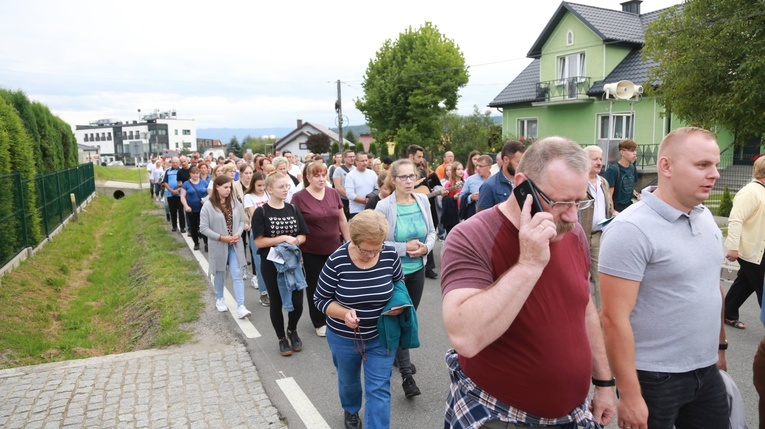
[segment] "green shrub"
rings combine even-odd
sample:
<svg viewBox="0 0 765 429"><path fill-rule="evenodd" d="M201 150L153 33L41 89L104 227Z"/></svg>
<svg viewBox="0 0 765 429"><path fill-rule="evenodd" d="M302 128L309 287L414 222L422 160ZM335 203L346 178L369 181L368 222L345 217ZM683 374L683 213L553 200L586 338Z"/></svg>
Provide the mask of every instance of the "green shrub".
<svg viewBox="0 0 765 429"><path fill-rule="evenodd" d="M717 215L721 217L728 217L732 209L733 204L731 195L729 189L727 185L725 185L720 204L718 208Z"/></svg>

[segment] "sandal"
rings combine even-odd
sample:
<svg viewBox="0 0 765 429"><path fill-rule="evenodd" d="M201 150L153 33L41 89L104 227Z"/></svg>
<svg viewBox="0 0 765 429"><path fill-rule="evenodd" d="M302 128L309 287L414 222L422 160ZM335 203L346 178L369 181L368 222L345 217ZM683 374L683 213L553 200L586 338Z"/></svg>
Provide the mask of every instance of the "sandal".
<svg viewBox="0 0 765 429"><path fill-rule="evenodd" d="M746 329L746 325L742 322L738 320L724 319L725 324L726 324L733 327L737 329Z"/></svg>

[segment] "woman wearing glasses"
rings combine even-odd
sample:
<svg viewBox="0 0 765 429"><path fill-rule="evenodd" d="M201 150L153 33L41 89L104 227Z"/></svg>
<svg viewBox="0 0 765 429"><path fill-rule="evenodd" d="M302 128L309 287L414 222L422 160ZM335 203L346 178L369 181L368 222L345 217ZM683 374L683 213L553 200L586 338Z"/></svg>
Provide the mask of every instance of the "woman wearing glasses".
<svg viewBox="0 0 765 429"><path fill-rule="evenodd" d="M388 222L381 214L370 210L364 210L354 217L349 224L350 241L339 247L328 259L321 273L313 299L317 308L327 315L327 328L326 335L338 376L338 387L346 428L362 428L358 413L361 407L362 394L365 390L364 429L388 428L390 424L390 382L394 354L388 352L380 345L377 324L383 309L393 295L393 282L404 280L401 262L394 247L383 244L388 232ZM360 373L363 364L364 384L362 389ZM387 313L391 315L400 314L401 308Z"/></svg>
<svg viewBox="0 0 765 429"><path fill-rule="evenodd" d="M394 192L389 196L378 203L376 210L384 215L388 222L388 231L385 245L392 245L401 259L406 287L416 310L419 304L424 289L426 259L428 254L434 247L436 236L430 205L426 194L412 193L417 176L414 163L408 159L396 160L391 166L389 175L386 181ZM412 376L415 371L411 364L408 349L398 349L395 361L403 378L403 389L406 397L411 398L421 393Z"/></svg>

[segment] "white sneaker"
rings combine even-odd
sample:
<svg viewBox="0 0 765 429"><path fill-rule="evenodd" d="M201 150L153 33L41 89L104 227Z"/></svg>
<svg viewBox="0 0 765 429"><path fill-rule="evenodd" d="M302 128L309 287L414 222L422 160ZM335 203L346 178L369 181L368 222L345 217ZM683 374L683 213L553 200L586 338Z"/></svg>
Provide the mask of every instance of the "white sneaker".
<svg viewBox="0 0 765 429"><path fill-rule="evenodd" d="M216 307L217 311L222 312L226 312L228 309L225 303L224 297L220 299L216 299Z"/></svg>
<svg viewBox="0 0 765 429"><path fill-rule="evenodd" d="M320 327L315 329L316 333L319 337L326 337L326 325Z"/></svg>
<svg viewBox="0 0 765 429"><path fill-rule="evenodd" d="M247 317L251 315L251 313L244 305L240 305L238 308L237 312L238 318L242 319Z"/></svg>
<svg viewBox="0 0 765 429"><path fill-rule="evenodd" d="M242 278L243 280L247 280L248 277L246 272L243 272L242 274Z"/></svg>
<svg viewBox="0 0 765 429"><path fill-rule="evenodd" d="M259 285L258 284L257 277L255 276L253 276L252 280L251 278L251 283L252 287L257 289Z"/></svg>

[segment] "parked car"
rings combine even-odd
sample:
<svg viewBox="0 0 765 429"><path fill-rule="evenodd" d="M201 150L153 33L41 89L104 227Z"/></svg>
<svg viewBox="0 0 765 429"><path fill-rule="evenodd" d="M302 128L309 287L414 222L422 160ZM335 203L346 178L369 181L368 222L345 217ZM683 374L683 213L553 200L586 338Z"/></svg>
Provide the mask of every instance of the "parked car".
<svg viewBox="0 0 765 429"><path fill-rule="evenodd" d="M121 161L115 161L108 163L107 166L124 166L124 163Z"/></svg>

